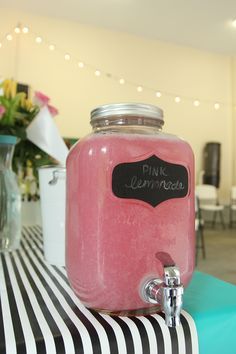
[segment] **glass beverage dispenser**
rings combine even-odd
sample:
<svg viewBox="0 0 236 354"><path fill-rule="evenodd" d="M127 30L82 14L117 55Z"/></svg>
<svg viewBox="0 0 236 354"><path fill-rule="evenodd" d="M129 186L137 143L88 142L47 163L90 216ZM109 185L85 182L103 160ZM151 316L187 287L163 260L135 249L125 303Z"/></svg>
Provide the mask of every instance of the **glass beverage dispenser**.
<svg viewBox="0 0 236 354"><path fill-rule="evenodd" d="M195 262L194 199L194 160L192 150L188 143L174 135L163 133L161 128L164 123L162 110L155 106L135 103L103 105L91 111L91 123L93 132L80 140L70 151L67 161L66 242L66 267L71 286L84 305L90 308L107 313L120 315L145 314L164 310L167 325L173 327L178 325L182 302L183 288L190 282Z"/></svg>

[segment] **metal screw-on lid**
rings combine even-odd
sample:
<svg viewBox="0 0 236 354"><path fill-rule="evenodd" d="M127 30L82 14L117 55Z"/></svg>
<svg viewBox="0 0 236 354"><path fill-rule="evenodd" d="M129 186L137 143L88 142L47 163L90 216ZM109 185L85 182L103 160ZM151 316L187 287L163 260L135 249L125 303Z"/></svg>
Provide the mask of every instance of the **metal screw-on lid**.
<svg viewBox="0 0 236 354"><path fill-rule="evenodd" d="M147 104L137 103L117 103L113 104L109 104L100 106L91 111L91 122L110 117L125 116L131 116L149 118L158 120L161 125L165 124L164 123L163 114L163 110L156 106Z"/></svg>

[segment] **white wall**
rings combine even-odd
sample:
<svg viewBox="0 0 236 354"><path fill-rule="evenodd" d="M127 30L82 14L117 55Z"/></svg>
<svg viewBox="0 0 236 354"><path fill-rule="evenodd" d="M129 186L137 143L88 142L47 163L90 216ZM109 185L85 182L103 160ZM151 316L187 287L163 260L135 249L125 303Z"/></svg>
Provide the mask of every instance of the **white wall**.
<svg viewBox="0 0 236 354"><path fill-rule="evenodd" d="M233 83L236 79L236 74L232 75L234 66L230 57L138 37L124 33L115 32L51 18L45 18L24 13L16 13L1 9L0 33L2 36L16 25L19 21L30 26L31 32L10 43L5 42L0 51L0 74L5 77L13 77L18 80L30 84L34 89L43 91L52 98L52 103L59 108L60 115L55 119L63 136L82 136L90 131L89 116L91 109L100 104L124 101L145 102L159 105L164 110L166 123L164 129L169 132L177 134L187 139L192 146L196 157L196 170L197 176L201 168L202 152L205 143L211 141L219 141L222 145L221 195L226 200L232 182L236 183L236 170L232 167L235 156L233 140L232 97ZM87 68L80 70L77 66L76 58L113 75L124 77L128 81L139 84L168 93L159 99L155 97L154 92L145 90L141 93L136 92L135 85L119 85L115 79L104 76L95 77L93 68ZM61 51L50 52L45 44L38 45L33 41L36 34L56 45ZM176 104L171 94L184 97L180 104ZM67 51L71 54L72 60L68 62L64 60L63 56ZM198 99L201 103L199 107L193 107L192 98ZM222 102L221 107L217 112L213 106L214 102Z"/></svg>

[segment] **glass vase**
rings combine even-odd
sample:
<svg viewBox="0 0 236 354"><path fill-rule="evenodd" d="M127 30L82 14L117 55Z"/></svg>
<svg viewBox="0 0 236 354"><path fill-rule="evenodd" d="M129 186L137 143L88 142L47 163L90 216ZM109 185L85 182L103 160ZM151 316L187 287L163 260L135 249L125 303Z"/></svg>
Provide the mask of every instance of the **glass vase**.
<svg viewBox="0 0 236 354"><path fill-rule="evenodd" d="M16 176L12 169L12 160L15 146L17 138L13 136L4 135L0 135L0 251L9 251L14 250L18 248L20 244L21 232L21 197L17 182Z"/></svg>

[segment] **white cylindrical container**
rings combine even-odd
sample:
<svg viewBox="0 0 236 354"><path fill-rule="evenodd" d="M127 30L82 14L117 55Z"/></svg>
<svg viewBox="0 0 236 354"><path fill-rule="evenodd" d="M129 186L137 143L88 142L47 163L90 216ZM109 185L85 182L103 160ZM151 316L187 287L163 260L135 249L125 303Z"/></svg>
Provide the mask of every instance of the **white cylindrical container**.
<svg viewBox="0 0 236 354"><path fill-rule="evenodd" d="M65 188L66 170L64 167L56 166L45 166L40 168L39 169L39 180L41 203L42 224L44 247L44 254L46 261L53 265L61 266L65 266Z"/></svg>

